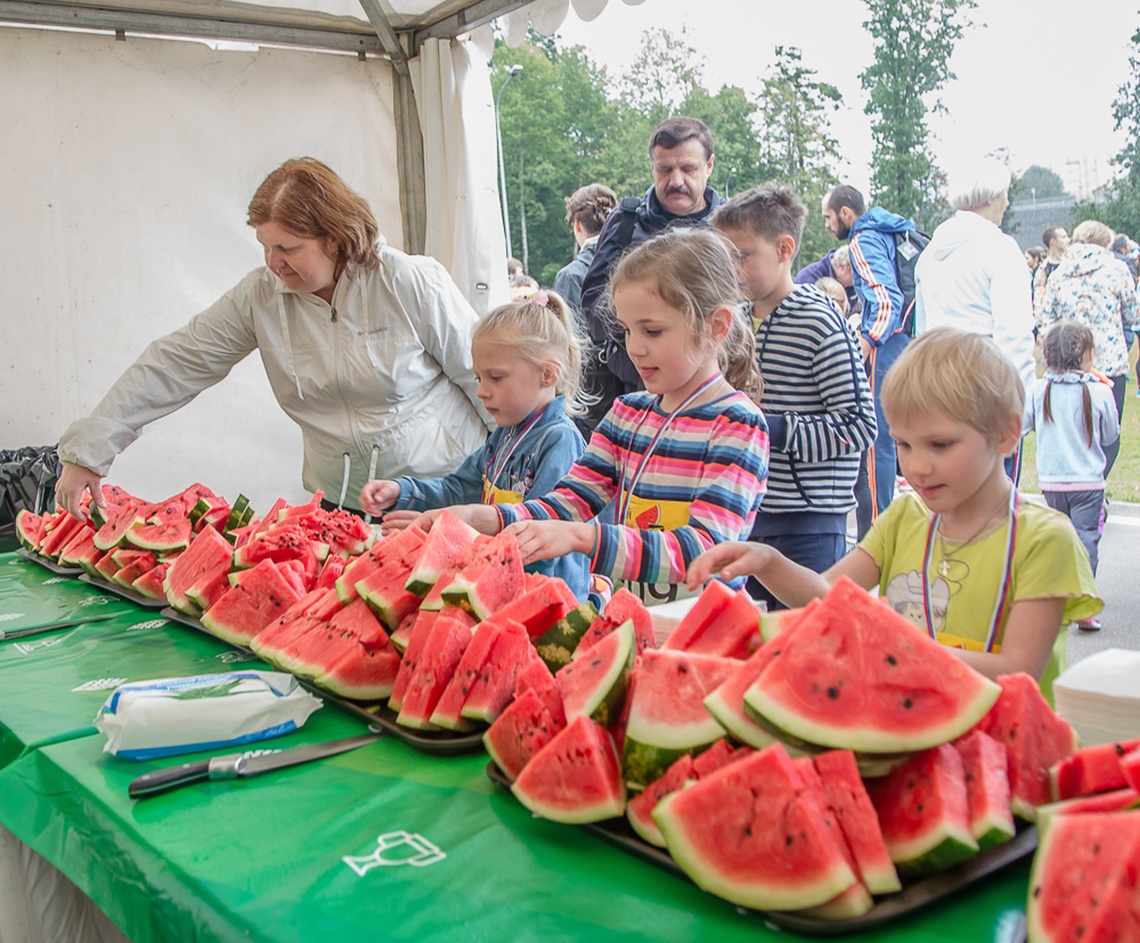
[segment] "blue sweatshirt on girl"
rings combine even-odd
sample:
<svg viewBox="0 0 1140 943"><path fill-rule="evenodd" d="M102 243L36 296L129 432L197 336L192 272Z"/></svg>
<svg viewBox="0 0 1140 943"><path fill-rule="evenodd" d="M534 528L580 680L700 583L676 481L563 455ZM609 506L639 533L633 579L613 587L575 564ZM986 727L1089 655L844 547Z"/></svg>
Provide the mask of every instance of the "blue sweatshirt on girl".
<svg viewBox="0 0 1140 943"><path fill-rule="evenodd" d="M1043 491L1071 490L1095 490L1104 488L1105 455L1103 449L1119 437L1120 428L1111 386L1089 372L1070 371L1059 374L1047 372L1029 388L1023 420L1023 434L1035 429L1037 434L1036 459L1039 482ZM1083 416L1084 389L1090 392L1093 441L1089 443ZM1044 400L1048 388L1052 422L1044 417Z"/></svg>
<svg viewBox="0 0 1140 943"><path fill-rule="evenodd" d="M393 509L421 511L461 504L484 503L516 503L551 492L585 450L585 442L565 409L565 397L560 395L547 405L538 418L527 428L533 414L515 426L497 428L482 447L470 456L452 473L436 479L396 478L401 490ZM537 562L526 567L528 572L539 572L562 578L581 601L589 592L589 559L583 554L573 553L561 558Z"/></svg>

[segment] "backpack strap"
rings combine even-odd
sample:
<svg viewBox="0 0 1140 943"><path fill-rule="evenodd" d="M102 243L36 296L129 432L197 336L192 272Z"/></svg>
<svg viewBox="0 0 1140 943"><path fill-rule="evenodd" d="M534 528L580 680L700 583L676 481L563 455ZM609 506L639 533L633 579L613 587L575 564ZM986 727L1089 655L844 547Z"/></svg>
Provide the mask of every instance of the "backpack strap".
<svg viewBox="0 0 1140 943"><path fill-rule="evenodd" d="M622 216L618 236L618 243L623 250L630 245L637 219L637 211L643 202L640 198L628 196L621 199L619 206Z"/></svg>

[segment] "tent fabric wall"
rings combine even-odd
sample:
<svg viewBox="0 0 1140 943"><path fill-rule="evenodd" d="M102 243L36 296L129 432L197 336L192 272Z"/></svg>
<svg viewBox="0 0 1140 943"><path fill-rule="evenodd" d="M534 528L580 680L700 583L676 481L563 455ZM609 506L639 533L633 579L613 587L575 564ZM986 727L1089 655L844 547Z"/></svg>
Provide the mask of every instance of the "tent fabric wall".
<svg viewBox="0 0 1140 943"><path fill-rule="evenodd" d="M503 230L496 179L496 145L491 88L485 63L490 54L478 41L427 41L410 64L423 142L427 213L425 253L442 261L473 306L481 314L509 300Z"/></svg>
<svg viewBox="0 0 1140 943"><path fill-rule="evenodd" d="M248 200L266 174L290 156L310 155L323 159L369 200L390 243L402 244L390 65L387 60L279 49L216 52L201 43L133 38L118 43L110 36L34 29L0 29L0 164L5 178L0 193L0 252L7 281L2 313L0 447L53 443L71 420L86 413L149 341L185 323L263 261L254 233L244 222ZM302 499L300 433L276 405L256 354L189 406L151 426L116 462L109 479L154 500L200 480L231 499L244 492L262 510L277 496Z"/></svg>

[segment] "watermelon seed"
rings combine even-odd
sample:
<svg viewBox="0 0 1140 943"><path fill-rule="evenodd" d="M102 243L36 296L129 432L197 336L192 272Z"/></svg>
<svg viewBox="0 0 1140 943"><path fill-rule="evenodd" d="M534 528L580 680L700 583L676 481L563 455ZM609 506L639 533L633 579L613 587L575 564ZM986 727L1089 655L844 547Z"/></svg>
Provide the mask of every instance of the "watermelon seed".
<svg viewBox="0 0 1140 943"><path fill-rule="evenodd" d="M787 835L785 841L786 846L791 846L794 842L794 837L790 835Z"/></svg>
<svg viewBox="0 0 1140 943"><path fill-rule="evenodd" d="M1042 892L1042 885L1038 885L1034 887L1033 892L1033 898L1038 898Z"/></svg>
<svg viewBox="0 0 1140 943"><path fill-rule="evenodd" d="M829 698L833 699L837 699L839 695L839 690L833 686L829 687L827 693Z"/></svg>
<svg viewBox="0 0 1140 943"><path fill-rule="evenodd" d="M909 710L913 706L911 698L905 698L903 704L904 708Z"/></svg>
<svg viewBox="0 0 1140 943"><path fill-rule="evenodd" d="M887 655L886 658L887 663L893 666L897 666L898 663L896 658L892 655Z"/></svg>

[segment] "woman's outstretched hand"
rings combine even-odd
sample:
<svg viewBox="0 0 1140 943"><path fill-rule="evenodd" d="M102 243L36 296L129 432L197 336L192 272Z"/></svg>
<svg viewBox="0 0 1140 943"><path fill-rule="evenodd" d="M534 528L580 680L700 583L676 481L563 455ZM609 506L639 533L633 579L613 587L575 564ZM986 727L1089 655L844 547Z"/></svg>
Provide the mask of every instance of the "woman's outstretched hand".
<svg viewBox="0 0 1140 943"><path fill-rule="evenodd" d="M102 509L105 505L101 488L102 476L83 466L65 461L62 465L62 472L57 482L55 490L56 500L59 506L78 519L85 520L88 514L82 509L82 498L84 491L89 492L93 503Z"/></svg>

